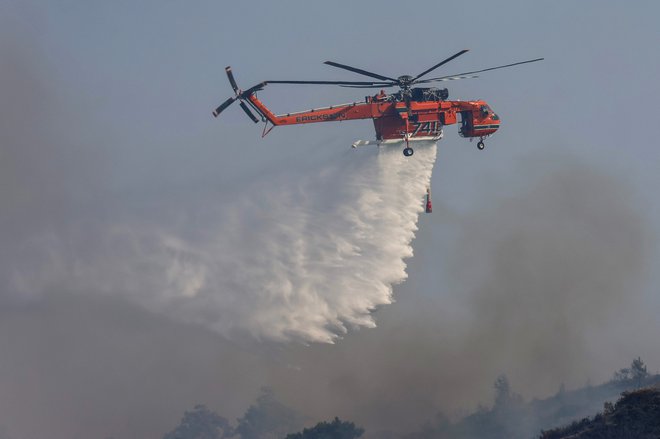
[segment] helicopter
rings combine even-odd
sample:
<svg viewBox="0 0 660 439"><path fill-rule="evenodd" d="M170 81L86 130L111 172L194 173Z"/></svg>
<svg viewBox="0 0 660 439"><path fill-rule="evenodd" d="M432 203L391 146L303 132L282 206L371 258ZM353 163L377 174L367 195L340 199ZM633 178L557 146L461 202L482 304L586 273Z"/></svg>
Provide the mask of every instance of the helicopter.
<svg viewBox="0 0 660 439"><path fill-rule="evenodd" d="M212 113L215 118L234 102L238 101L241 108L253 122L264 121L263 138L276 126L367 119L373 120L377 141L358 141L351 145L355 148L366 145L402 144L404 156L409 157L413 155L412 141L436 141L442 138L444 125L459 124L459 136L472 139L478 138L477 147L480 151L485 148L484 139L495 133L499 128L501 121L499 117L484 100L449 100L448 88L424 87L427 84L472 78L477 78L478 73L541 61L545 58L538 58L452 75L424 78L428 74L469 51L464 49L414 76L404 75L394 78L332 61L325 61L324 64L369 77L378 81L340 81L268 80L242 91L237 85L230 66L224 69L235 94L216 108ZM380 93L365 97L363 101L336 105L277 115L273 114L258 98L256 93L269 84L337 85L343 87L371 89L380 89ZM399 91L389 94L385 93L384 89L398 87Z"/></svg>

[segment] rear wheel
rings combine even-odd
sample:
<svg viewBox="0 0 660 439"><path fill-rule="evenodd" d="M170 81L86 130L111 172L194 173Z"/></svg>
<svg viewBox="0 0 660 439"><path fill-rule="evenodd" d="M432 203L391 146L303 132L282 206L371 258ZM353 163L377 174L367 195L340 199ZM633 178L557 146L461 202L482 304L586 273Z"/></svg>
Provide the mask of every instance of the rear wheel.
<svg viewBox="0 0 660 439"><path fill-rule="evenodd" d="M412 156L414 152L412 148L408 147L406 147L403 151L404 156L408 157Z"/></svg>
<svg viewBox="0 0 660 439"><path fill-rule="evenodd" d="M484 150L485 146L484 142L480 140L477 144L477 148L480 150Z"/></svg>

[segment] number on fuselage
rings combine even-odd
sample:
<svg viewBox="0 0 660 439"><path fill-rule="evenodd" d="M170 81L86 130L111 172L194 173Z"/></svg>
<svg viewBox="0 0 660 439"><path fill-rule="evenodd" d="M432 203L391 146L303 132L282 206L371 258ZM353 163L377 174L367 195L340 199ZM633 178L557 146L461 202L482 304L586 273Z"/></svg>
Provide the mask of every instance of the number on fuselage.
<svg viewBox="0 0 660 439"><path fill-rule="evenodd" d="M412 123L414 128L412 134L413 137L420 135L436 136L440 134L442 128L441 124L437 121L429 121L431 122L426 122Z"/></svg>

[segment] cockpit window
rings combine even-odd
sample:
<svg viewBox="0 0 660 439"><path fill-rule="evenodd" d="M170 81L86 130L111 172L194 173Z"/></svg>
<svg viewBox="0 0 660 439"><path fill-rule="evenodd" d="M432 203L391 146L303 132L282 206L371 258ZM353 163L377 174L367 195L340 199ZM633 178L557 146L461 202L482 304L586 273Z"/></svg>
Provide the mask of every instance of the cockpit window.
<svg viewBox="0 0 660 439"><path fill-rule="evenodd" d="M492 119L495 120L499 120L499 116L495 113L493 111L488 105L482 105L481 107L481 111L484 116L488 116L490 114Z"/></svg>

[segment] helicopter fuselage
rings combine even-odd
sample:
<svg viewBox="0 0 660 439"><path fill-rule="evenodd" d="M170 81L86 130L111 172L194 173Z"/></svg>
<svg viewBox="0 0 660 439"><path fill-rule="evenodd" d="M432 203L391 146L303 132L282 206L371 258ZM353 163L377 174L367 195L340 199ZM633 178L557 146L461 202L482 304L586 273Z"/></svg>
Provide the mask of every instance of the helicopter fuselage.
<svg viewBox="0 0 660 439"><path fill-rule="evenodd" d="M446 89L428 88L403 89L395 94L386 94L382 91L374 96L366 96L364 102L355 102L291 113L275 115L257 98L256 93L251 94L247 99L263 118L275 126L367 119L373 119L377 140L383 142L407 140L417 140L440 139L444 126L460 123L459 134L464 137L473 137L484 138L496 132L500 124L500 119L484 100L465 101L447 100L448 94Z"/></svg>
<svg viewBox="0 0 660 439"><path fill-rule="evenodd" d="M427 84L473 78L479 73L542 61L543 57L452 75L428 78L427 75L467 52L469 49L463 49L415 76L403 75L395 78L333 61L325 61L324 64L369 77L370 81L320 80L271 80L262 82L244 91L238 88L230 66L224 68L235 95L222 102L212 113L216 117L236 100L244 112L256 124L259 120L248 107L252 107L266 124L262 136L266 135L275 126L364 119L373 119L377 142L363 141L354 142L353 146L377 143L406 143L402 153L407 157L413 156L413 150L408 143L412 140L439 140L442 136L444 126L460 123L459 135L473 139L478 136L477 149L484 150L484 138L496 132L502 122L484 100L459 101L448 100L448 90L431 87L413 87L417 84ZM373 96L366 96L364 102L355 102L293 113L275 115L258 99L256 93L264 88L267 84L334 85L345 87L381 89L380 93ZM384 89L398 86L399 92L386 94ZM268 121L273 125L267 130Z"/></svg>

